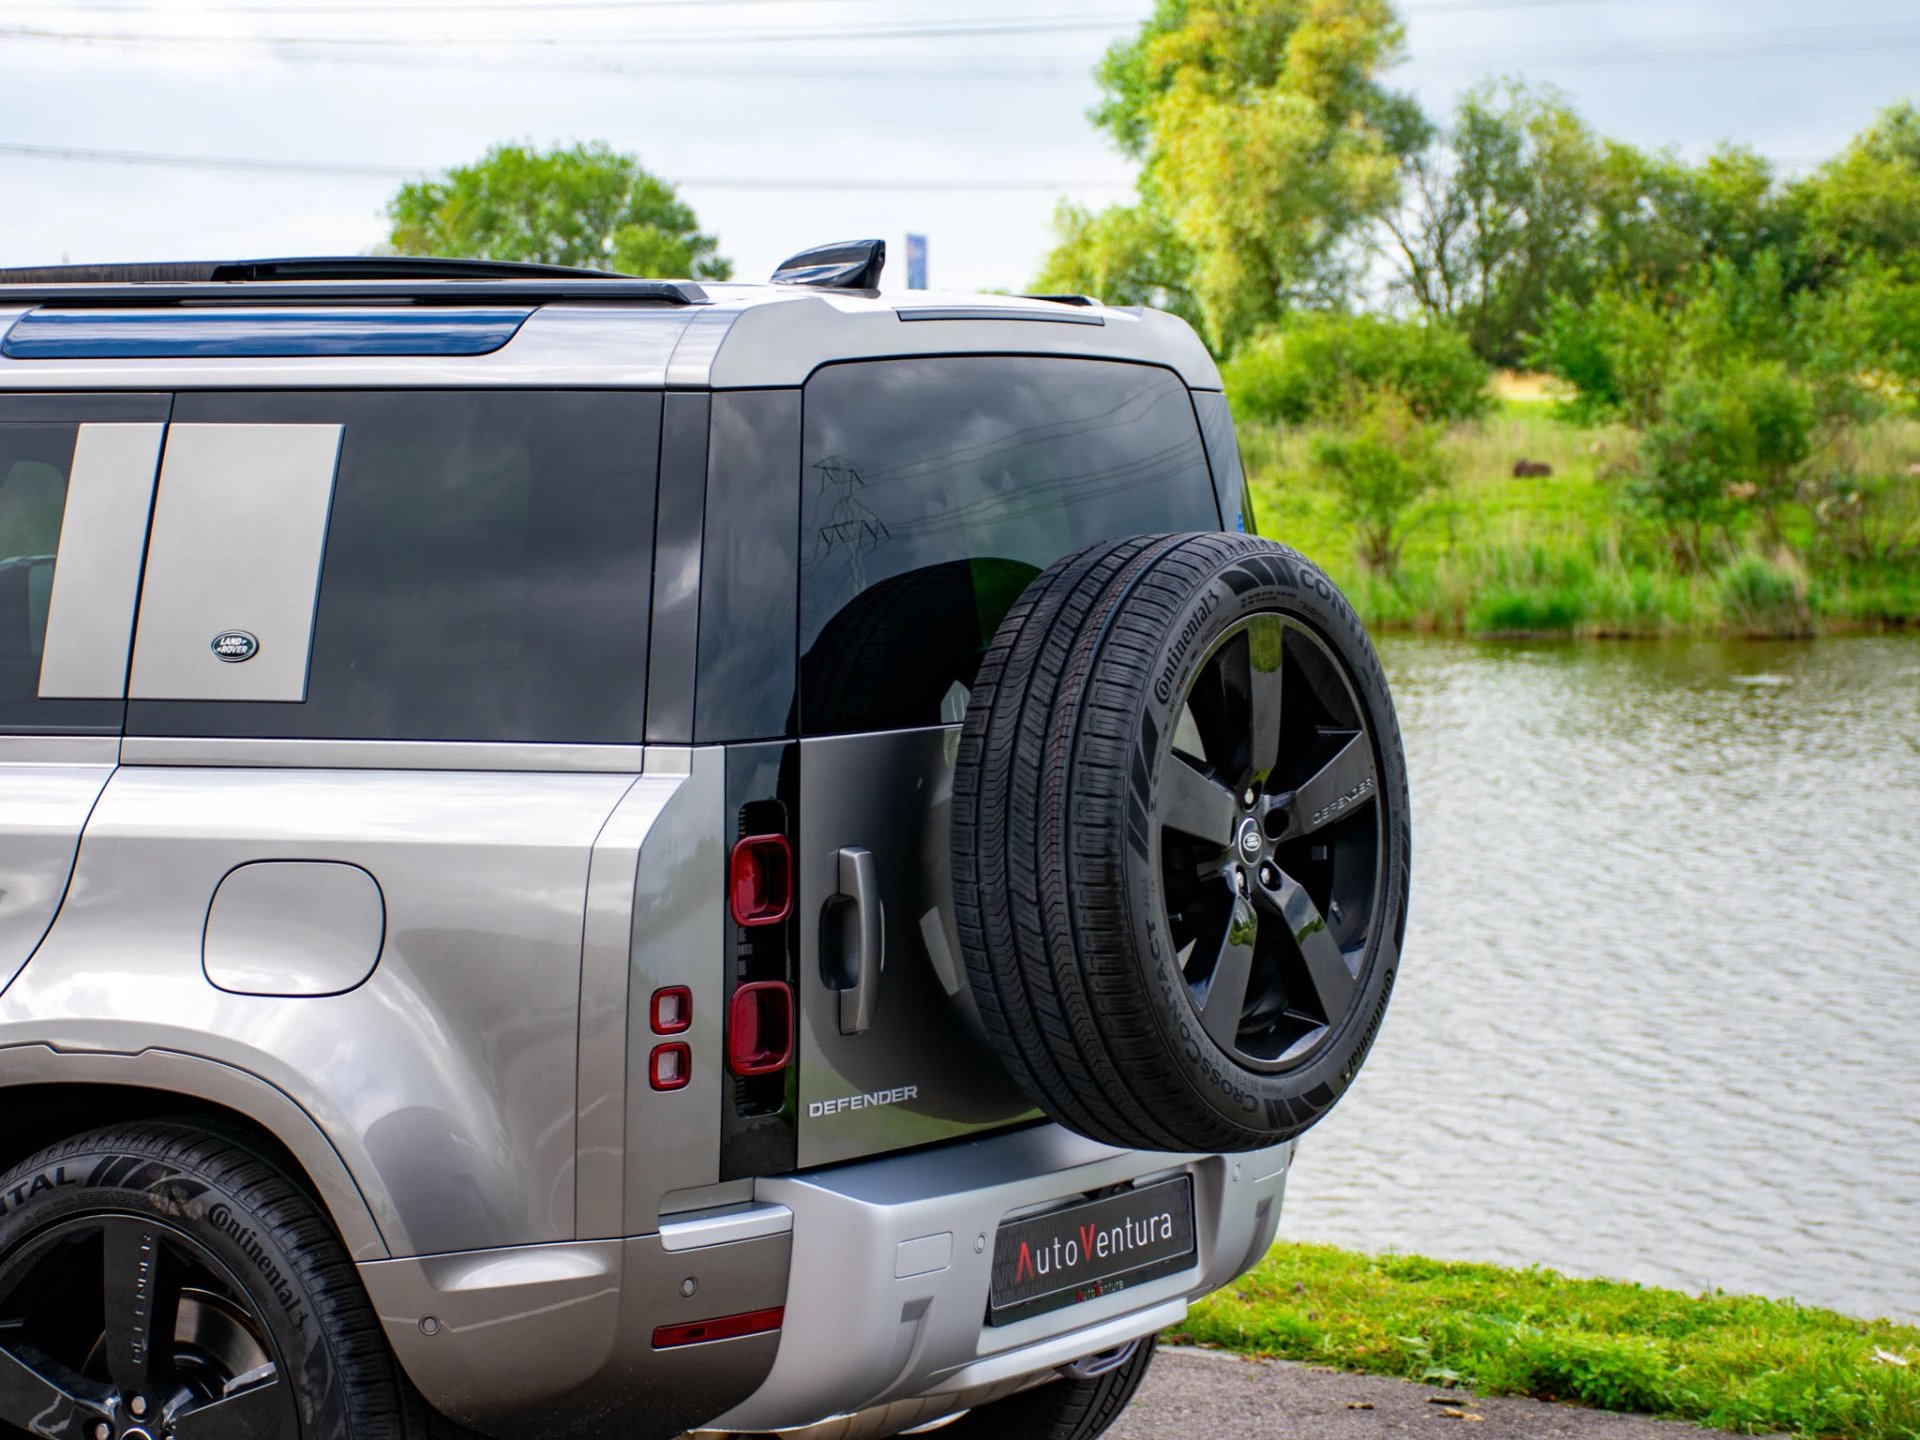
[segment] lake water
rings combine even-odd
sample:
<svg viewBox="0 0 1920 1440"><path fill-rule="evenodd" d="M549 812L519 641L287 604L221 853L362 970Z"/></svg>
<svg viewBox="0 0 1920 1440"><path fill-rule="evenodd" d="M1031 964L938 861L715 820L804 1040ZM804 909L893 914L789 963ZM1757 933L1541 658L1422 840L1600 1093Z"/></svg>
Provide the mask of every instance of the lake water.
<svg viewBox="0 0 1920 1440"><path fill-rule="evenodd" d="M1892 635L1801 643L1503 644L1389 638L1382 646L1408 749L1415 820L1412 915L1397 995L1366 1071L1335 1114L1302 1142L1281 1234L1357 1247L1526 1264L1688 1288L1765 1293L1860 1314L1920 1318L1920 637Z"/></svg>

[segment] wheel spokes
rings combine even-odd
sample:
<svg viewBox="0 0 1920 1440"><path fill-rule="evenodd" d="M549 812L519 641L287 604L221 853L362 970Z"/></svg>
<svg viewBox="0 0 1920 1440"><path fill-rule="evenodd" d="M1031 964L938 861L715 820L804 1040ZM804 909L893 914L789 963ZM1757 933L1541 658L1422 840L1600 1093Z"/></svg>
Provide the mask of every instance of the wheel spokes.
<svg viewBox="0 0 1920 1440"><path fill-rule="evenodd" d="M1364 732L1353 732L1333 758L1293 792L1275 797L1269 811L1285 818L1285 829L1275 832L1291 840L1314 832L1351 812L1354 807L1375 797L1378 787L1371 745Z"/></svg>
<svg viewBox="0 0 1920 1440"><path fill-rule="evenodd" d="M1299 951L1326 1022L1333 1025L1345 1014L1357 982L1342 951L1317 906L1304 888L1285 872L1275 870L1274 883L1259 892L1267 906L1285 924Z"/></svg>
<svg viewBox="0 0 1920 1440"><path fill-rule="evenodd" d="M268 1366L232 1381L228 1395L177 1411L172 1418L174 1440L299 1440L298 1418L291 1390L274 1367Z"/></svg>
<svg viewBox="0 0 1920 1440"><path fill-rule="evenodd" d="M1165 826L1225 850L1232 842L1239 809L1234 795L1225 787L1201 773L1178 752L1170 755L1164 771L1161 789L1161 821Z"/></svg>
<svg viewBox="0 0 1920 1440"><path fill-rule="evenodd" d="M154 1392L153 1341L155 1334L171 1339L173 1318L172 1308L164 1304L160 1238L158 1228L138 1219L115 1216L102 1221L104 1327L104 1354L109 1375L121 1396L151 1397Z"/></svg>
<svg viewBox="0 0 1920 1440"><path fill-rule="evenodd" d="M1250 760L1252 772L1249 783L1260 786L1271 776L1278 762L1282 735L1283 666L1285 627L1276 615L1258 615L1251 618L1245 634L1245 692L1251 741Z"/></svg>
<svg viewBox="0 0 1920 1440"><path fill-rule="evenodd" d="M1237 895L1201 1006L1202 1026L1216 1043L1228 1050L1236 1049L1240 1024L1252 975L1258 928L1256 913L1245 897Z"/></svg>
<svg viewBox="0 0 1920 1440"><path fill-rule="evenodd" d="M107 1416L109 1395L105 1387L97 1386L71 1373L30 1346L9 1344L7 1335L0 1333L0 1421L38 1437L82 1437L86 1423Z"/></svg>

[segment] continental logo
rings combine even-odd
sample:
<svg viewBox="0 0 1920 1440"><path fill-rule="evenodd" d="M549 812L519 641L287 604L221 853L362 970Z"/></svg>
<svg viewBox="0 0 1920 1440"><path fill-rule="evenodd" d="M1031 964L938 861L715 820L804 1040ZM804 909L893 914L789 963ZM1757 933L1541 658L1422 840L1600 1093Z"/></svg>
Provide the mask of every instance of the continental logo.
<svg viewBox="0 0 1920 1440"><path fill-rule="evenodd" d="M1203 597L1199 607L1181 628L1176 637L1154 687L1154 694L1161 704L1169 704L1172 698L1174 680L1185 657L1197 637L1221 601L1215 593L1209 593Z"/></svg>
<svg viewBox="0 0 1920 1440"><path fill-rule="evenodd" d="M64 1165L57 1165L51 1169L40 1172L4 1191L0 1191L0 1217L3 1217L33 1197L49 1191L79 1183L78 1177L70 1176Z"/></svg>
<svg viewBox="0 0 1920 1440"><path fill-rule="evenodd" d="M304 1303L283 1274L278 1265L265 1249L254 1231L239 1220L224 1203L215 1203L207 1213L208 1223L231 1239L247 1257L297 1328L304 1331L305 1323Z"/></svg>

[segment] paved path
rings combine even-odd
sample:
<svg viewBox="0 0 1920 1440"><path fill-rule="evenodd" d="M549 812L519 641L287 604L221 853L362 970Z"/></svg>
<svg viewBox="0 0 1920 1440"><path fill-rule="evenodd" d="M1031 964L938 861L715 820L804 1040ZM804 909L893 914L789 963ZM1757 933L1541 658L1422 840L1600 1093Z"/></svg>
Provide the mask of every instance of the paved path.
<svg viewBox="0 0 1920 1440"><path fill-rule="evenodd" d="M1708 1434L1695 1427L1517 1398L1477 1398L1427 1385L1387 1378L1336 1373L1285 1362L1252 1361L1210 1352L1162 1349L1136 1399L1108 1435L1109 1440L1377 1440L1629 1440L1683 1440Z"/></svg>

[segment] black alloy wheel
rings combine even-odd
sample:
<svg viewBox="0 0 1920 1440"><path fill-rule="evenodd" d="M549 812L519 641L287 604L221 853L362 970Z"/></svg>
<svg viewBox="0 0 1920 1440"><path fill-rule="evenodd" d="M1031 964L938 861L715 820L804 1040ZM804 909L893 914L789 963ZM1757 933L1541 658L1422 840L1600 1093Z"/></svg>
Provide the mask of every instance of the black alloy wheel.
<svg viewBox="0 0 1920 1440"><path fill-rule="evenodd" d="M0 1264L0 1420L34 1435L85 1440L200 1440L241 1434L263 1440L299 1440L299 1423L293 1388L266 1323L233 1272L183 1229L132 1214L101 1214L73 1219L42 1232Z"/></svg>
<svg viewBox="0 0 1920 1440"><path fill-rule="evenodd" d="M1304 625L1276 613L1243 616L1219 638L1191 681L1160 784L1161 863L1168 924L1201 1026L1216 1043L1251 1071L1280 1072L1305 1064L1319 1052L1353 1004L1380 897L1383 866L1378 769L1373 739L1353 685L1324 641Z"/></svg>

